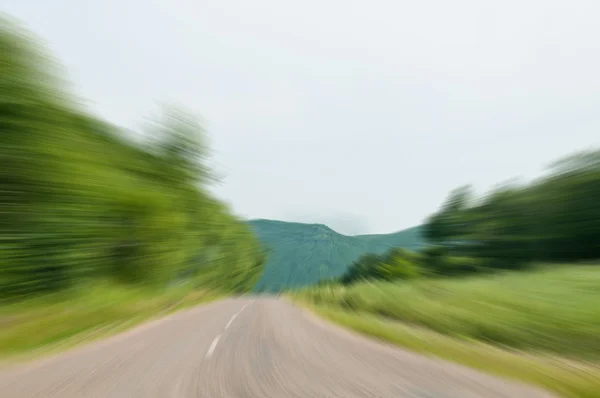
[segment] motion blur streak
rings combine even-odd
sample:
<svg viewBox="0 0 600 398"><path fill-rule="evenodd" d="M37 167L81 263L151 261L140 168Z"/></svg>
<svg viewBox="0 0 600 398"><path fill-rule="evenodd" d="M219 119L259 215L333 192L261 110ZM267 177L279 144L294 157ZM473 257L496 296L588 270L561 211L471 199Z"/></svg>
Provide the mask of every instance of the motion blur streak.
<svg viewBox="0 0 600 398"><path fill-rule="evenodd" d="M212 177L204 162L208 153L202 128L189 113L176 107L165 107L163 114L150 123L142 142L134 142L116 127L87 114L68 93L60 76L59 69L18 25L3 18L0 22L0 123L2 130L0 146L0 200L2 212L0 263L0 298L4 300L22 299L52 293L86 289L92 283L109 283L156 289L168 285L242 292L252 287L262 268L262 252L245 223L235 218L224 205L213 198L206 189Z"/></svg>
<svg viewBox="0 0 600 398"><path fill-rule="evenodd" d="M209 150L203 127L192 113L177 106L167 106L134 135L93 116L71 93L60 67L29 33L4 16L0 21L0 355L8 366L0 370L0 398L57 397L391 397L549 397L550 391L565 397L600 397L600 190L600 150L589 149L555 162L544 176L532 182L504 184L485 196L477 196L468 185L452 191L444 204L422 224L393 234L344 236L324 225L264 220L242 220L208 192L216 179L208 164ZM357 336L315 319L287 300L291 300L339 324L423 354L436 355L457 363L429 358ZM41 361L16 366L15 361L64 350L100 337L109 338ZM285 300L271 297L231 298L250 292L287 293ZM174 314L170 312L201 303L205 305ZM458 363L496 375L486 375Z"/></svg>
<svg viewBox="0 0 600 398"><path fill-rule="evenodd" d="M229 398L252 397L309 397L336 398L358 397L533 398L551 397L534 389L499 380L462 367L391 348L348 333L308 317L300 310L283 301L265 298L252 301L230 299L176 314L170 317L82 350L66 354L32 367L25 367L0 373L0 396L9 398L57 397L72 398L104 397L152 398L177 397L218 397ZM250 302L229 328L224 330L228 320Z"/></svg>

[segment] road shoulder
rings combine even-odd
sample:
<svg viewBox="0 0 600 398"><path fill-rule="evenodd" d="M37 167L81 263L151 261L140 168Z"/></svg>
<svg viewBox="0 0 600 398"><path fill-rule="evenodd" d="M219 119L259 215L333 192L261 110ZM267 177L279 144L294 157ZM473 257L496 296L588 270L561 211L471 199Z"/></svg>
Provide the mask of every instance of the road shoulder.
<svg viewBox="0 0 600 398"><path fill-rule="evenodd" d="M388 320L367 314L359 314L332 307L318 306L290 298L286 300L300 307L306 316L321 327L325 324L341 336L352 339L362 335L373 337L386 345L391 344L426 356L440 358L504 378L540 387L564 397L600 397L600 366L593 364L574 363L561 358L512 352L481 343L462 341L427 330ZM345 329L334 327L331 323L345 327Z"/></svg>

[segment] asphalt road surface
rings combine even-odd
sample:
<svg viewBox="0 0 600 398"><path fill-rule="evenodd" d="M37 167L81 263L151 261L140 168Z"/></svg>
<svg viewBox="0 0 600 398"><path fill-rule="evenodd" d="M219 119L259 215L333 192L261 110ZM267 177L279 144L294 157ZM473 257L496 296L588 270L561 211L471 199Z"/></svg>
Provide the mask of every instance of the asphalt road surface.
<svg viewBox="0 0 600 398"><path fill-rule="evenodd" d="M254 299L228 299L174 314L105 340L43 360L0 371L0 398L56 397L75 398L99 397L122 398L241 398L284 397L455 398L483 397L528 398L550 397L550 395L533 388L495 378L451 363L421 356L365 338L326 323L285 301L272 298Z"/></svg>

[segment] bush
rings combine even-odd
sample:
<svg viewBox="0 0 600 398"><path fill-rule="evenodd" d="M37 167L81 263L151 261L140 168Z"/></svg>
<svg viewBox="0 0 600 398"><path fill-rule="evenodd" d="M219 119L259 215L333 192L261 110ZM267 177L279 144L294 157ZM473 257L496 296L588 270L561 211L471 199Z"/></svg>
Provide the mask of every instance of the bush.
<svg viewBox="0 0 600 398"><path fill-rule="evenodd" d="M379 279L391 280L402 279L413 279L417 277L421 274L418 264L400 256L396 256L388 259L377 267Z"/></svg>
<svg viewBox="0 0 600 398"><path fill-rule="evenodd" d="M455 276L486 272L491 272L496 269L507 268L504 264L504 260L489 258L451 255L445 247L433 246L423 250L420 254L421 256L421 266L433 274L449 276Z"/></svg>
<svg viewBox="0 0 600 398"><path fill-rule="evenodd" d="M480 258L453 256L449 256L444 258L441 264L441 268L438 269L438 272L445 275L461 275L480 272L484 272L489 266L489 260Z"/></svg>
<svg viewBox="0 0 600 398"><path fill-rule="evenodd" d="M352 264L344 275L338 280L344 284L350 284L358 281L368 279L380 280L413 279L423 274L421 264L422 260L419 254L402 249L393 248L389 252L382 256L374 254L369 254L362 256L359 260Z"/></svg>

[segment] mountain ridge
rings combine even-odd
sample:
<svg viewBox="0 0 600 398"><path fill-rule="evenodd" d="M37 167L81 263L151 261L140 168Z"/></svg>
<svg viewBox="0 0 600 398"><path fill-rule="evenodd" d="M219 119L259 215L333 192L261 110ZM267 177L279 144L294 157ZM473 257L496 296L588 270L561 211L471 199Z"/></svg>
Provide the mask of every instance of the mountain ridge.
<svg viewBox="0 0 600 398"><path fill-rule="evenodd" d="M388 234L344 235L321 223L305 223L263 219L254 219L247 222L269 253L264 272L253 291L276 292L286 289L301 287L316 283L322 280L335 278L341 276L351 264L364 254L371 253L382 254L393 247L400 247L411 250L417 250L425 244L422 235L422 226L417 226Z"/></svg>

